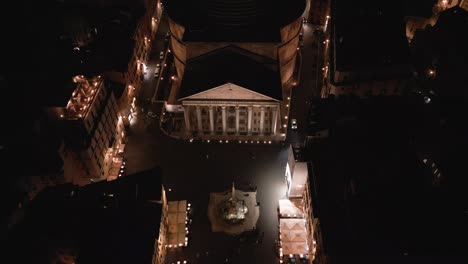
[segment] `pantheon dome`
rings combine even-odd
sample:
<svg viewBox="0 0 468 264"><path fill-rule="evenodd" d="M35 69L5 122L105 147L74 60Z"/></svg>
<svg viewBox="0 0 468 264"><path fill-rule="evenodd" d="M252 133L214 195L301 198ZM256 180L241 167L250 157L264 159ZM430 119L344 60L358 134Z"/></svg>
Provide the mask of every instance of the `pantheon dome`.
<svg viewBox="0 0 468 264"><path fill-rule="evenodd" d="M176 23L186 28L183 41L212 41L263 42L281 42L280 28L291 23L301 16L304 11L306 5L305 0L290 0L286 1L270 0L201 0L197 1L191 0L164 0L163 5L170 18Z"/></svg>

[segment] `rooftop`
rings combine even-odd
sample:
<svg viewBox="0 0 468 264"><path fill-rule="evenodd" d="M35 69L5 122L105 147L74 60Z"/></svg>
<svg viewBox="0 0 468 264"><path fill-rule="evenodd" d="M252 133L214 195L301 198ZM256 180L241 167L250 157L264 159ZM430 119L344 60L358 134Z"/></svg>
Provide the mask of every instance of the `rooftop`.
<svg viewBox="0 0 468 264"><path fill-rule="evenodd" d="M162 204L152 201L159 193L158 201L161 196L161 171L156 169L144 172L137 175L130 175L111 182L101 182L81 188L68 184L47 188L39 194L33 202L32 207L27 209L27 215L23 224L18 227L10 238L10 245L18 251L21 246L21 251L28 253L18 257L20 263L31 263L33 259L39 262L44 262L54 256L59 249L69 248L73 252L77 252L78 263L150 263L153 255L155 241L158 237L162 210Z"/></svg>
<svg viewBox="0 0 468 264"><path fill-rule="evenodd" d="M463 190L467 182L462 173L453 173L443 187L434 186L432 173L418 155L419 149L414 142L422 133L431 134L435 138L428 129L429 117L411 102L400 98L388 98L365 101L348 111L354 112L355 119L347 122L339 122L332 128L333 132L327 142L315 144L312 149L318 196L318 213L322 226L326 250L334 260L332 263L423 263L429 259L444 255L449 259L459 261L466 257L461 255L466 245L462 239L468 232L465 222L466 217L461 214L465 207L462 201L467 200ZM447 171L440 165L443 175L447 176ZM450 155L450 159L455 158L459 155ZM442 230L434 226L445 226ZM440 244L435 241L445 241Z"/></svg>
<svg viewBox="0 0 468 264"><path fill-rule="evenodd" d="M278 100L282 100L282 91L280 77L276 63L270 59L265 58L236 47L230 46L201 56L188 61L182 81L181 91L179 97L182 98L222 85L228 83L232 83Z"/></svg>
<svg viewBox="0 0 468 264"><path fill-rule="evenodd" d="M408 64L409 60L409 49L405 33L405 26L403 16L401 11L395 10L395 6L391 7L384 6L380 1L372 1L375 3L367 3L343 1L335 0L332 10L332 27L334 32L333 43L335 49L334 56L336 70L361 69Z"/></svg>
<svg viewBox="0 0 468 264"><path fill-rule="evenodd" d="M404 1L405 15L408 16L415 16L428 18L432 16L433 12L432 11L433 7L437 2L437 0L414 0L410 1Z"/></svg>
<svg viewBox="0 0 468 264"><path fill-rule="evenodd" d="M284 1L274 0L204 0L200 1L182 0L175 1L163 1L165 9L172 19L186 27L185 34L183 38L185 41L224 42L280 42L280 28L290 23L301 16L305 8L305 0L289 0L286 5Z"/></svg>
<svg viewBox="0 0 468 264"><path fill-rule="evenodd" d="M73 77L74 84L76 84L76 88L71 95L71 97L67 104L65 108L64 116L61 116L67 119L80 119L85 118L89 111L90 107L94 100L98 91L103 83L103 81L100 76L87 80L83 75Z"/></svg>

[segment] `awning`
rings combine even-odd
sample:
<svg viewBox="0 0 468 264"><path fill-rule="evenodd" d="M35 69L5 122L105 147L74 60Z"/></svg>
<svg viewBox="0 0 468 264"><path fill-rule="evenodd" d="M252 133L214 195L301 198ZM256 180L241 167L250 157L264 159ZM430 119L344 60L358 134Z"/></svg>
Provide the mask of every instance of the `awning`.
<svg viewBox="0 0 468 264"><path fill-rule="evenodd" d="M303 199L290 199L292 200L286 199L283 199L279 200L279 205L280 217L283 218L302 218L304 217L303 208Z"/></svg>
<svg viewBox="0 0 468 264"><path fill-rule="evenodd" d="M299 219L289 218L287 219L280 219L280 231L281 239L280 237L281 244L281 248L283 255L296 254L308 254L307 237L307 233L305 225L305 219Z"/></svg>
<svg viewBox="0 0 468 264"><path fill-rule="evenodd" d="M282 243L282 252L284 256L292 254L294 255L305 254L303 255L308 254L307 245L305 242L289 242L285 243Z"/></svg>
<svg viewBox="0 0 468 264"><path fill-rule="evenodd" d="M169 223L168 232L168 243L171 247L175 247L186 246L186 238L187 232L186 228L187 212L187 203L186 199L181 201L172 201L168 202L168 225Z"/></svg>

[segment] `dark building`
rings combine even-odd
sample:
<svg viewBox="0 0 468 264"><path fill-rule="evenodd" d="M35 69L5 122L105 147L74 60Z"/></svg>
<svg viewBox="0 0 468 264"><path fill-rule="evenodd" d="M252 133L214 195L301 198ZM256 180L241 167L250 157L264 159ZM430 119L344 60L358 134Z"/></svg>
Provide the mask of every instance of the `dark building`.
<svg viewBox="0 0 468 264"><path fill-rule="evenodd" d="M468 99L468 92L464 88L468 82L467 76L464 71L467 67L468 50L467 52L468 39L466 32L468 28L468 12L457 5L441 12L435 25L424 30L417 31L412 44L414 65L419 74L422 79L426 78L435 81L428 84L430 88L435 89L440 96L448 100L452 100L456 98L464 100Z"/></svg>
<svg viewBox="0 0 468 264"><path fill-rule="evenodd" d="M153 263L153 257L158 254L157 249L160 227L164 214L165 199L162 191L161 172L156 169L109 182L101 182L81 188L68 184L47 188L41 192L29 207L25 208L25 216L24 221L13 229L9 236L10 259L18 263L131 263Z"/></svg>
<svg viewBox="0 0 468 264"><path fill-rule="evenodd" d="M418 103L412 99L400 97L378 97L373 100L365 101L352 101L348 97L320 105L330 111L332 116L323 118L329 120L329 138L320 142L315 142L309 150L304 152L304 157L313 160L317 203L313 216L320 218L324 252L331 263L425 263L433 261L456 263L465 263L468 257L464 249L466 245L463 238L467 235L465 208L466 192L463 191L467 183L459 160L467 157L462 153L467 141L459 138L450 140L448 125L439 128L437 113L423 103ZM453 141L458 141L461 146L456 147Z"/></svg>
<svg viewBox="0 0 468 264"><path fill-rule="evenodd" d="M386 2L376 1L366 1L354 2L335 0L331 2L331 18L329 30L329 39L325 39L325 53L328 57L328 63L323 70L326 77L326 86L322 92L323 96L353 94L361 97L373 95L390 95L403 93L407 87L408 80L411 76L409 57L409 49L405 34L405 26L403 16L403 8Z"/></svg>

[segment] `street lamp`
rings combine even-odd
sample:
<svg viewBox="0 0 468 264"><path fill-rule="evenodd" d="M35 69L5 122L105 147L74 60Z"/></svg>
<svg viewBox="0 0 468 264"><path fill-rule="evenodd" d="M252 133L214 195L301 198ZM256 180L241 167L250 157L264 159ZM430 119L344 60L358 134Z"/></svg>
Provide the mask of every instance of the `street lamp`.
<svg viewBox="0 0 468 264"><path fill-rule="evenodd" d="M428 74L430 77L434 77L436 75L436 71L434 69L430 69L428 70Z"/></svg>

